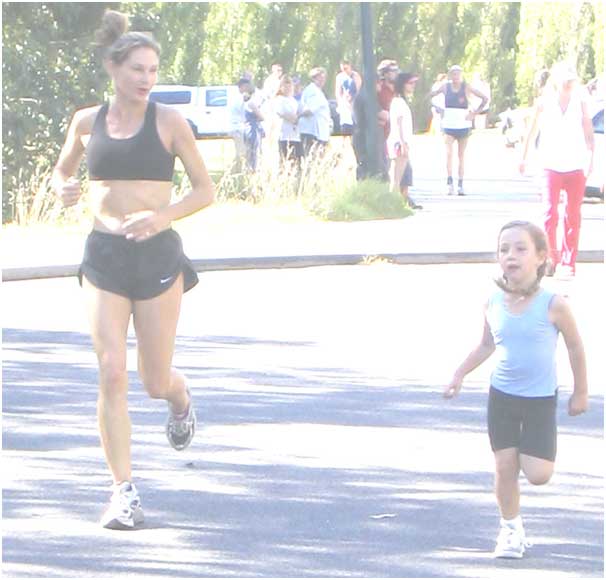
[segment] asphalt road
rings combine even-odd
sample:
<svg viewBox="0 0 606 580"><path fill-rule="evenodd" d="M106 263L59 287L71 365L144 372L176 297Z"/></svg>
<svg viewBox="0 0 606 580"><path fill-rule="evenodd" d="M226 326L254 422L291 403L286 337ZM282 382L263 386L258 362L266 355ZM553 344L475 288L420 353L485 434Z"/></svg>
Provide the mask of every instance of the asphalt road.
<svg viewBox="0 0 606 580"><path fill-rule="evenodd" d="M459 399L447 403L440 394L452 371L481 333L481 305L495 267L488 265L401 266L377 263L367 266L206 273L184 302L174 362L189 376L201 425L191 448L180 454L170 448L164 437L165 404L147 399L137 378L133 338L129 358L134 477L142 496L147 525L137 533L101 530L97 522L108 496L110 479L99 447L95 416L96 370L79 289L74 279L3 283L3 576L8 578L323 577L511 577L512 570L543 578L602 577L604 549L603 457L604 333L604 267L598 264L580 264L574 283L546 281L570 297L587 348L592 410L582 417L569 418L565 411L572 380L562 344L558 353L561 383L559 452L556 473L549 486L535 488L523 482L523 515L533 546L522 561L494 561L490 556L499 521L492 491L493 465L483 422L490 361L470 375Z"/></svg>

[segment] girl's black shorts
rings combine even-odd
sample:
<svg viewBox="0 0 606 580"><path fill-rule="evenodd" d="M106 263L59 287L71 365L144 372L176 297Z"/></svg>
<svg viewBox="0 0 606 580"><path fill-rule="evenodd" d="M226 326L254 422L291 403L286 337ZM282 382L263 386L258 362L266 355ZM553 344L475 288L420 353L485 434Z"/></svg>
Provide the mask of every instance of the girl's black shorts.
<svg viewBox="0 0 606 580"><path fill-rule="evenodd" d="M557 447L557 426L556 422L557 400L557 393L552 396L544 397L523 397L506 394L491 386L489 394L487 419L489 436L492 450L496 451L509 448L518 448L520 453L531 456L555 462Z"/></svg>
<svg viewBox="0 0 606 580"><path fill-rule="evenodd" d="M167 229L146 240L138 242L128 239L124 236L111 234L94 230L89 235L86 242L83 260L79 270L79 280L82 285L82 275L96 287L134 300L147 300L160 295L170 288L183 272L184 292L188 291L198 283L198 277L189 259L184 255L180 236L175 230Z"/></svg>

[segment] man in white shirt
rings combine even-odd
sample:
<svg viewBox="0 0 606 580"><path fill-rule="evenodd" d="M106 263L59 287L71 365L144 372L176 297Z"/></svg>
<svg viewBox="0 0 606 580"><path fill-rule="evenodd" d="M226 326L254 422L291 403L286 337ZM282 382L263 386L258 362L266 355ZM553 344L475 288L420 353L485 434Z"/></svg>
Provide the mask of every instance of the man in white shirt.
<svg viewBox="0 0 606 580"><path fill-rule="evenodd" d="M301 98L301 111L299 121L299 128L304 155L309 155L312 150L322 153L330 138L330 109L328 101L322 89L326 82L327 76L326 70L321 67L314 67L309 74L311 81L303 91Z"/></svg>

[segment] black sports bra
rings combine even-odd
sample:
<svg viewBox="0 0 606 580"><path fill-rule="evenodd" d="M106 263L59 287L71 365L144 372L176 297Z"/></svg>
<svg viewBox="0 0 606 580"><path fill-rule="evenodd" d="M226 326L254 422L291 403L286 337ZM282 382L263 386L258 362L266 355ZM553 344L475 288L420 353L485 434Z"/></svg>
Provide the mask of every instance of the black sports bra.
<svg viewBox="0 0 606 580"><path fill-rule="evenodd" d="M87 149L87 163L90 180L137 180L172 181L174 170L175 156L169 153L164 146L159 137L156 126L156 106L155 102L148 102L143 125L139 132L131 137L123 139L112 138L108 135L106 125L106 117L109 106L106 102L100 109L95 119Z"/></svg>

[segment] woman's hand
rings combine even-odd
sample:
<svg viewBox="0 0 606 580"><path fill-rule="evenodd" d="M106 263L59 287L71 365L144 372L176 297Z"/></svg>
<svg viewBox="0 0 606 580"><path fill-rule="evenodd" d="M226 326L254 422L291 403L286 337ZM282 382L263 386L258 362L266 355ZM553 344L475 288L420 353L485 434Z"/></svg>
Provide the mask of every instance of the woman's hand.
<svg viewBox="0 0 606 580"><path fill-rule="evenodd" d="M122 225L122 229L127 239L130 239L138 242L146 240L155 235L169 228L171 224L170 220L164 217L162 213L149 210L144 210L127 215Z"/></svg>
<svg viewBox="0 0 606 580"><path fill-rule="evenodd" d="M58 197L60 198L65 208L66 207L70 207L77 204L82 194L80 181L72 177L71 177L54 188Z"/></svg>

